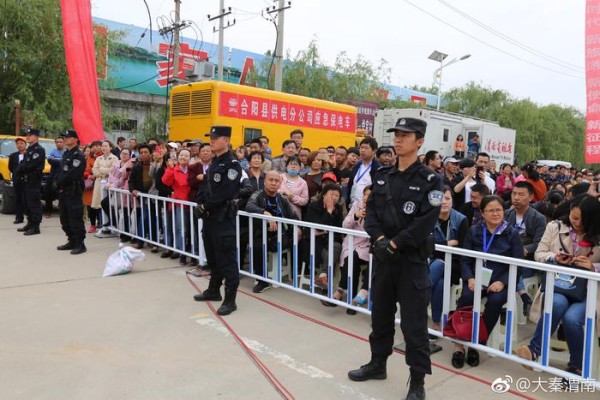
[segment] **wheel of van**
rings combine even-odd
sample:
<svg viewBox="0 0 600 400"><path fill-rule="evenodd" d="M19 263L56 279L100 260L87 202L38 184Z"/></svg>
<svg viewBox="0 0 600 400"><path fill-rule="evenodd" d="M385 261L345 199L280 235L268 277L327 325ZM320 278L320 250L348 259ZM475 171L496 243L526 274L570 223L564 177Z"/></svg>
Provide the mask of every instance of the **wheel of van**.
<svg viewBox="0 0 600 400"><path fill-rule="evenodd" d="M0 184L0 213L5 214L13 214L15 211L15 195L14 190L11 186L7 186L3 180Z"/></svg>

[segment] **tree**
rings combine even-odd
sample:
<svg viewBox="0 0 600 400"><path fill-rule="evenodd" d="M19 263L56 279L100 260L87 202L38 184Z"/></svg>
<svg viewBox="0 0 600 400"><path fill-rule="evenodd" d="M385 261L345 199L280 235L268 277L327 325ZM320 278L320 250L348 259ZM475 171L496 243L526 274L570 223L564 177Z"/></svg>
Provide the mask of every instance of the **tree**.
<svg viewBox="0 0 600 400"><path fill-rule="evenodd" d="M498 121L501 126L516 129L516 153L518 162L522 163L537 159L553 159L569 161L581 167L584 162L584 154L583 141L585 129L585 116L574 108L553 104L541 106L528 99L516 99L504 91L481 86L472 82L463 87L450 90L445 96L445 110L475 117Z"/></svg>
<svg viewBox="0 0 600 400"><path fill-rule="evenodd" d="M71 111L71 100L63 46L61 17L59 2L52 0L31 0L27 1L11 1L0 4L3 41L0 48L0 131L13 132L15 127L14 101L19 100L27 118L27 122L37 127L52 131L62 130L68 128Z"/></svg>
<svg viewBox="0 0 600 400"><path fill-rule="evenodd" d="M72 105L69 79L67 73L63 37L60 2L55 0L34 0L22 1L9 0L0 3L0 31L3 40L0 40L0 132L13 132L15 125L14 100L20 101L25 124L44 130L48 133L56 133L71 127ZM96 49L105 46L111 51L115 42L124 34L119 31L110 31L107 36L96 37ZM102 55L102 51L97 51L98 58ZM96 62L100 69L101 62Z"/></svg>

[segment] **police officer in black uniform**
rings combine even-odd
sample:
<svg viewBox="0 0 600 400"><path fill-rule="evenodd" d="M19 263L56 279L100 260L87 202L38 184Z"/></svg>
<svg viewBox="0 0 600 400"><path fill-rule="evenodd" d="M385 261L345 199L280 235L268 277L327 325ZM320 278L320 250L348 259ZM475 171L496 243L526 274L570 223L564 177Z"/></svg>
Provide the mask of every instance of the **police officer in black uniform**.
<svg viewBox="0 0 600 400"><path fill-rule="evenodd" d="M208 288L202 293L194 296L195 301L218 301L222 300L220 288L225 278L225 299L217 312L221 315L227 315L238 309L235 302L239 279L239 273L236 257L236 224L235 220L237 211L233 201L239 197L240 185L241 167L233 154L229 149L231 134L231 127L225 126L214 126L206 136L210 136L210 146L215 155L209 167L206 183L200 186L197 200L198 206L198 214L203 220L203 238L208 262L212 270Z"/></svg>
<svg viewBox="0 0 600 400"><path fill-rule="evenodd" d="M414 118L401 118L388 132L395 132L394 145L399 160L395 166L381 167L373 178L373 189L368 201L365 228L372 241L372 250L375 256L372 289L372 331L369 337L372 356L369 363L349 372L348 377L354 381L363 381L371 379L387 379L386 360L392 353L395 327L396 302L400 303L401 327L406 345L406 362L410 368L410 384L407 400L425 399L424 380L425 374L431 374L431 366L427 325L427 309L430 299L431 285L428 275L427 255L434 248L430 236L438 218L443 195L441 176L417 161L418 150L423 145L427 122Z"/></svg>
<svg viewBox="0 0 600 400"><path fill-rule="evenodd" d="M58 246L56 250L70 250L70 253L74 255L85 253L87 250L84 243L85 235L85 228L83 220L83 212L84 208L82 196L84 187L83 176L86 164L84 155L78 147L78 137L76 131L70 130L65 132L63 136L65 142L66 150L63 155L61 162L53 183L54 187L58 194L59 202L59 212L62 229L66 233L68 240L66 244Z"/></svg>
<svg viewBox="0 0 600 400"><path fill-rule="evenodd" d="M16 174L20 180L22 191L24 212L27 216L27 224L23 227L16 230L23 233L27 236L40 234L40 224L42 220L41 190L42 186L42 176L45 165L46 156L45 149L38 143L40 131L36 129L28 129L26 139L28 147L25 153L23 161L17 167Z"/></svg>

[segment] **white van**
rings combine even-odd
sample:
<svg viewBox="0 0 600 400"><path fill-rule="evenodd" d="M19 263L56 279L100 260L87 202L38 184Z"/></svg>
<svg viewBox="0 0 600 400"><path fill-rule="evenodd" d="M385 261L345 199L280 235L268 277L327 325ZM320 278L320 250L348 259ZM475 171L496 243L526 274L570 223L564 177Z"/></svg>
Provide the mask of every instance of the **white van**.
<svg viewBox="0 0 600 400"><path fill-rule="evenodd" d="M573 165L569 162L556 160L536 160L531 163L533 163L537 165L542 165L550 167L555 167L559 165L564 166L568 169Z"/></svg>

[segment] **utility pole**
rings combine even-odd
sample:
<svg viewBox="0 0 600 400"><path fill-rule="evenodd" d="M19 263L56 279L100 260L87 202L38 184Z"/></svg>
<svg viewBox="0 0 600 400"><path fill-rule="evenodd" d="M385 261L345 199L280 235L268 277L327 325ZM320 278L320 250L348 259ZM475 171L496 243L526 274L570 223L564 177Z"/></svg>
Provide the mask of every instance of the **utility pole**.
<svg viewBox="0 0 600 400"><path fill-rule="evenodd" d="M173 56L174 57L173 66L173 78L179 78L179 66L180 44L180 8L181 0L175 0L175 10L174 33L173 39L174 43Z"/></svg>
<svg viewBox="0 0 600 400"><path fill-rule="evenodd" d="M277 40L275 54L275 76L274 91L282 91L282 70L284 27L284 10L291 8L291 1L288 1L287 7L285 4L285 0L278 0L278 7L276 10L274 6L270 9L267 9L267 13L272 14L277 12Z"/></svg>
<svg viewBox="0 0 600 400"><path fill-rule="evenodd" d="M231 6L226 11L224 4L224 0L220 0L220 8L221 12L219 15L212 17L208 14L208 20L212 21L219 18L219 37L218 58L219 58L218 65L218 80L223 80L224 50L224 29L228 28L236 24L235 18L232 24L229 20L225 26L223 18L231 13ZM217 29L213 27L213 32L217 32Z"/></svg>

